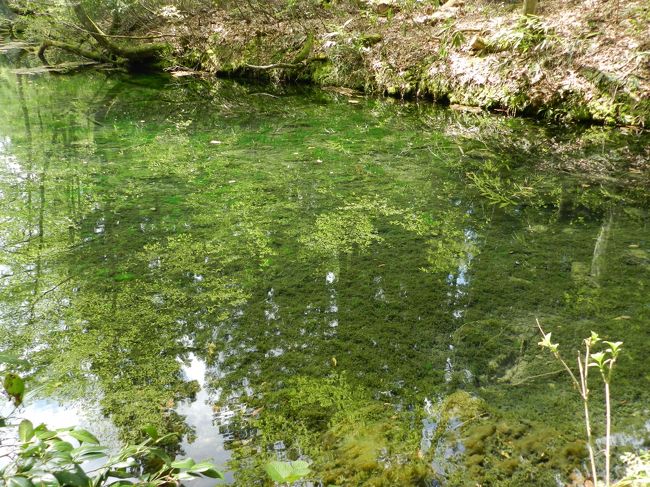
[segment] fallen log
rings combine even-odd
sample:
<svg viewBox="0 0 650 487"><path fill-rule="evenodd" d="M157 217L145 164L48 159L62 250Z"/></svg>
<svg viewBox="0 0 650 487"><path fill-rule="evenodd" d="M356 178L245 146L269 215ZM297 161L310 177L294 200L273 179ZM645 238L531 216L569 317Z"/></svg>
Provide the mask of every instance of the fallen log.
<svg viewBox="0 0 650 487"><path fill-rule="evenodd" d="M93 20L87 14L81 3L74 3L72 8L77 18L86 31L94 38L101 47L111 54L118 58L122 58L127 60L128 64L151 64L160 60L162 53L168 46L166 43L150 43L134 47L124 47L112 41L109 35L105 34Z"/></svg>
<svg viewBox="0 0 650 487"><path fill-rule="evenodd" d="M12 9L8 5L6 0L0 0L0 17L3 17L11 21L15 18L15 14Z"/></svg>
<svg viewBox="0 0 650 487"><path fill-rule="evenodd" d="M97 49L89 49L64 41L52 39L44 39L38 51L38 56L45 65L50 65L45 56L45 52L51 48L56 48L70 53L80 57L102 63L107 63L134 68L139 68L152 65L162 60L164 51L168 48L168 44L159 42L153 43L148 43L127 47L111 40L115 37L127 40L132 38L125 36L117 36L105 33L87 13L80 2L75 2L71 7L84 32L91 36L97 44ZM132 40L142 39L142 36L134 36Z"/></svg>
<svg viewBox="0 0 650 487"><path fill-rule="evenodd" d="M110 63L115 61L110 59L99 52L87 50L71 44L53 40L44 40L41 44L38 51L38 56L42 63L47 66L51 66L50 65L45 56L46 50L53 47L66 51L81 57L103 63Z"/></svg>

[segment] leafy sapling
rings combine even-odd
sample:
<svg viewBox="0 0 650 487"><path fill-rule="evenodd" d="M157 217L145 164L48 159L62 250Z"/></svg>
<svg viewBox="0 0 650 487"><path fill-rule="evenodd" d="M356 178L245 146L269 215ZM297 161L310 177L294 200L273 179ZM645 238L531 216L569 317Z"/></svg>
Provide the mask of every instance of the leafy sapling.
<svg viewBox="0 0 650 487"><path fill-rule="evenodd" d="M593 483L597 487L598 481L595 457L589 408L588 372L590 367L597 367L604 382L606 409L605 483L606 487L610 486L611 479L610 475L611 441L611 412L610 389L613 367L620 353L622 342L614 342L602 341L598 334L592 331L590 337L583 339L584 351L577 352L578 377L559 354L559 344L551 342L551 333L545 333L538 320L537 325L542 335L542 339L538 344L543 348L550 350L553 355L562 365L569 375L583 402L587 445L589 456ZM609 347L604 351L592 353L591 351L600 341Z"/></svg>
<svg viewBox="0 0 650 487"><path fill-rule="evenodd" d="M605 458L606 463L605 472L605 483L607 487L610 485L611 434L611 410L610 387L614 365L620 353L622 342L614 342L604 341L603 343L609 346L605 351L591 354L592 361L589 366L598 368L604 383L606 408L606 435Z"/></svg>
<svg viewBox="0 0 650 487"><path fill-rule="evenodd" d="M577 359L579 374L579 380L559 353L559 343L551 343L551 333L545 333L537 319L536 321L543 338L539 343L541 347L549 349L554 356L562 365L569 375L583 402L587 443L587 447L589 455L591 469L591 473L594 485L597 485L597 473L591 428L588 399L589 397L588 380L588 359L590 355L590 350L600 339L596 333L592 332L590 337L584 340L585 352L584 358L579 350Z"/></svg>

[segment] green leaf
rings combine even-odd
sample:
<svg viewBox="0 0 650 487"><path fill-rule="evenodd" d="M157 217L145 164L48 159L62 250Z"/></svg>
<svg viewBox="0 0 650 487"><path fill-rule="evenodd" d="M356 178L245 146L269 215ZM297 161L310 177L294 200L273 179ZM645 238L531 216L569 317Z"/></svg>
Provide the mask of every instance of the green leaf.
<svg viewBox="0 0 650 487"><path fill-rule="evenodd" d="M594 346L596 344L600 341L600 337L599 336L596 332L592 331L591 332L591 337L586 340L590 346Z"/></svg>
<svg viewBox="0 0 650 487"><path fill-rule="evenodd" d="M213 469L209 469L202 472L201 473L203 476L215 479L224 479L224 475L221 471L214 468Z"/></svg>
<svg viewBox="0 0 650 487"><path fill-rule="evenodd" d="M188 472L184 471L174 475L174 477L178 479L179 480L191 480L195 479L198 474L192 474Z"/></svg>
<svg viewBox="0 0 650 487"><path fill-rule="evenodd" d="M175 439L180 439L177 433L172 432L159 437L154 440L155 445L156 444L160 444L164 442L165 440L170 439L177 440ZM150 438L146 440L148 442L152 440L152 438Z"/></svg>
<svg viewBox="0 0 650 487"><path fill-rule="evenodd" d="M597 352L599 353L593 353L589 356L596 362L594 363L590 363L589 366L595 366L602 367L605 357L605 353L601 352Z"/></svg>
<svg viewBox="0 0 650 487"><path fill-rule="evenodd" d="M135 459L131 458L129 458L129 459L112 464L109 466L113 469L123 469L132 467L138 464Z"/></svg>
<svg viewBox="0 0 650 487"><path fill-rule="evenodd" d="M604 341L604 343L611 347L607 349L607 352L611 353L614 357L616 357L620 351L620 348L623 343L622 341L614 342Z"/></svg>
<svg viewBox="0 0 650 487"><path fill-rule="evenodd" d="M200 474L207 477L214 478L223 478L223 474L215 468L214 464L210 462L201 462L197 463L187 470L189 471L187 472Z"/></svg>
<svg viewBox="0 0 650 487"><path fill-rule="evenodd" d="M30 474L36 463L36 459L32 457L28 458L27 458L21 467L19 472L17 472L18 474L23 473L30 472Z"/></svg>
<svg viewBox="0 0 650 487"><path fill-rule="evenodd" d="M46 429L36 428L34 431L34 435L39 439L45 441L52 439L57 437L57 433L54 431L50 431Z"/></svg>
<svg viewBox="0 0 650 487"><path fill-rule="evenodd" d="M74 471L63 470L57 472L53 472L53 474L60 484L62 485L74 487L87 487L90 485L90 481L84 471L79 467L77 465Z"/></svg>
<svg viewBox="0 0 650 487"><path fill-rule="evenodd" d="M167 465L171 464L172 463L172 459L171 458L163 449L159 448L149 448L149 452L148 450L149 455L153 456L160 459L161 460Z"/></svg>
<svg viewBox="0 0 650 487"><path fill-rule="evenodd" d="M121 450L119 454L120 458L125 458L133 456L137 454L138 453L138 449L136 446L132 445L127 445Z"/></svg>
<svg viewBox="0 0 650 487"><path fill-rule="evenodd" d="M306 476L311 472L309 465L306 461L297 461L291 462L291 466L293 471L293 476L298 476L297 480Z"/></svg>
<svg viewBox="0 0 650 487"><path fill-rule="evenodd" d="M29 441L34 435L34 428L32 422L24 418L19 425L18 432L20 441L25 442Z"/></svg>
<svg viewBox="0 0 650 487"><path fill-rule="evenodd" d="M64 465L72 463L74 463L73 459L70 452L68 451L55 451L50 454L52 461L57 461L57 463Z"/></svg>
<svg viewBox="0 0 650 487"><path fill-rule="evenodd" d="M171 465L173 468L184 469L188 469L194 466L195 464L194 460L192 458L188 458L186 459L172 462Z"/></svg>
<svg viewBox="0 0 650 487"><path fill-rule="evenodd" d="M23 458L27 458L31 456L37 452L41 451L44 447L40 444L29 444L20 452L20 456Z"/></svg>
<svg viewBox="0 0 650 487"><path fill-rule="evenodd" d="M85 429L75 429L68 432L68 434L82 443L99 444L99 440L93 435Z"/></svg>
<svg viewBox="0 0 650 487"><path fill-rule="evenodd" d="M44 470L39 469L35 469L30 471L31 479L32 483L40 487L60 487L60 484L52 474Z"/></svg>
<svg viewBox="0 0 650 487"><path fill-rule="evenodd" d="M64 441L55 441L54 443L53 441L51 448L57 451L68 452L74 449L73 445L71 443Z"/></svg>
<svg viewBox="0 0 650 487"><path fill-rule="evenodd" d="M273 461L267 464L265 468L266 471L273 481L281 483L287 482L289 477L291 476L292 470L291 466L286 462Z"/></svg>
<svg viewBox="0 0 650 487"><path fill-rule="evenodd" d="M275 482L282 483L291 483L301 479L308 475L311 471L307 462L303 461L286 462L274 461L266 464L266 472Z"/></svg>
<svg viewBox="0 0 650 487"><path fill-rule="evenodd" d="M70 452L72 456L75 461L82 462L89 460L106 457L106 453L107 447L96 445L84 445L74 449Z"/></svg>
<svg viewBox="0 0 650 487"><path fill-rule="evenodd" d="M14 373L9 373L5 375L4 384L4 388L7 394L14 399L15 405L20 405L22 402L25 389L25 383L21 377Z"/></svg>
<svg viewBox="0 0 650 487"><path fill-rule="evenodd" d="M158 432L155 426L149 425L146 426L141 429L151 438L151 439L156 440L159 436Z"/></svg>
<svg viewBox="0 0 650 487"><path fill-rule="evenodd" d="M211 468L214 468L214 465L209 462L198 462L200 463L196 463L187 470L191 471L189 472L200 473Z"/></svg>
<svg viewBox="0 0 650 487"><path fill-rule="evenodd" d="M13 476L8 479L7 483L7 487L33 487L32 483L28 478L20 476Z"/></svg>
<svg viewBox="0 0 650 487"><path fill-rule="evenodd" d="M107 457L107 453L101 452L96 451L94 452L89 452L79 455L74 458L77 462L81 462L82 463L88 461Z"/></svg>
<svg viewBox="0 0 650 487"><path fill-rule="evenodd" d="M115 470L111 470L107 473L109 477L118 478L120 479L129 478L133 477L133 474L129 472L125 471Z"/></svg>

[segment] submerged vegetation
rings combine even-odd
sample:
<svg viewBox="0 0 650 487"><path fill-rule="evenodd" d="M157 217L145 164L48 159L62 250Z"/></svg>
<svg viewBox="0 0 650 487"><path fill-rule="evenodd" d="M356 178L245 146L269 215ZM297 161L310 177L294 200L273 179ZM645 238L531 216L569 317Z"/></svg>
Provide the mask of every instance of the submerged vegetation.
<svg viewBox="0 0 650 487"><path fill-rule="evenodd" d="M561 61L567 33L541 4L539 17L520 17L521 4L503 7L491 28L472 23L491 12L487 4L439 6L433 2L163 2L136 2L0 3L12 9L11 30L24 38L46 43L42 54L53 67L80 58L70 46L95 53L102 68L67 76L49 76L25 44L8 43L0 67L0 351L30 360L29 369L11 370L3 386L14 401L33 390L24 408L19 450L55 452L74 450L65 468L78 475L86 453L122 466L96 471L100 485L109 471L166 484L206 472L235 485L499 486L602 485L642 485L648 478L650 376L643 365L650 352L648 290L650 279L650 146L647 132L591 125L570 128L467 110L367 97L352 89L434 97L533 114L522 89L546 84L551 71L584 61L580 49ZM600 116L581 105L595 85L565 92L557 102L539 101L540 114L567 120L577 106L583 119L642 125L643 103L627 105L619 97L642 95L645 67L633 61L627 82L608 94L622 104ZM437 68L463 69L466 61L498 63L512 75L522 60L533 65L537 82L524 73L505 92ZM554 334L541 342L553 352L591 347L580 358L583 375L539 349L536 316ZM306 80L336 87L317 91L303 86L194 78L198 71L275 80ZM51 458L26 456L5 471L6 482L26 487L14 467ZM404 64L422 39L428 39L417 71ZM135 74L105 67L168 69L172 75ZM637 25L622 14L643 7L632 2L622 8L619 25ZM595 329L609 356L594 355ZM186 456L213 459L217 467L178 459ZM60 428L53 411L64 411L71 419ZM589 414L587 440L579 410ZM608 390L601 400L597 369ZM146 62L130 55L150 49ZM598 31L583 42L602 42ZM578 389L562 375L570 371Z"/></svg>
<svg viewBox="0 0 650 487"><path fill-rule="evenodd" d="M89 487L145 485L152 487L171 485L201 477L224 478L211 462L196 463L192 458L174 461L164 449L165 440L175 436L171 433L161 437L153 426L145 428L148 438L140 443L126 445L113 454L90 432L78 427L58 428L51 431L44 422L36 426L28 419L23 419L17 424L17 409L26 397L34 395L25 386L25 379L18 373L17 368L29 369L30 365L27 361L5 353L0 356L0 363L4 369L3 391L10 399L15 409L5 416L0 417L0 433L3 462L0 472L0 485L10 487L59 487L63 486L78 487Z"/></svg>

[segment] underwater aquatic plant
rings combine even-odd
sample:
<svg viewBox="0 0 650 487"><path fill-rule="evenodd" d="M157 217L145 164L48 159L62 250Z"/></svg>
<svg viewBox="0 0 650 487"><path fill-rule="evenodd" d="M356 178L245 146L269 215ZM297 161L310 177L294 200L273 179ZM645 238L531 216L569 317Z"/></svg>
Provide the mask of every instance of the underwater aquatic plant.
<svg viewBox="0 0 650 487"><path fill-rule="evenodd" d="M625 476L615 484L615 487L631 487L645 485L650 485L650 451L646 450L638 454L628 452L619 457L625 466Z"/></svg>

